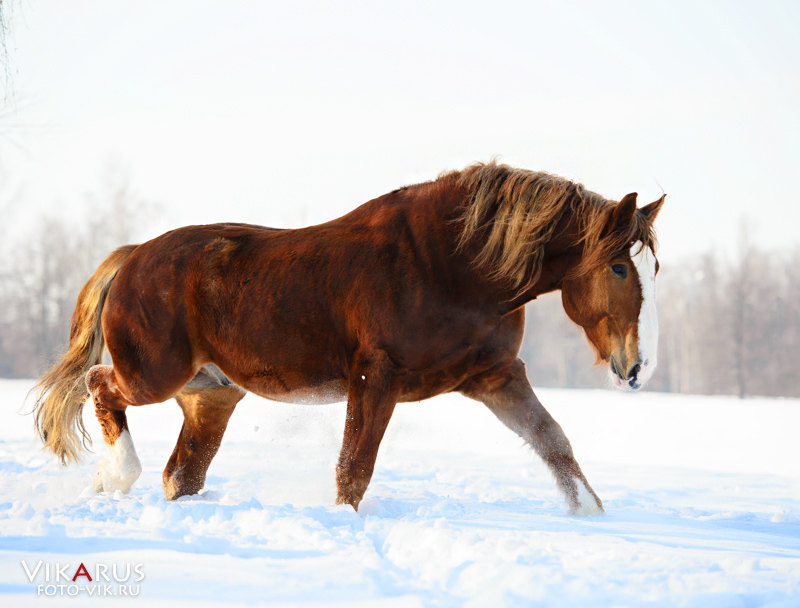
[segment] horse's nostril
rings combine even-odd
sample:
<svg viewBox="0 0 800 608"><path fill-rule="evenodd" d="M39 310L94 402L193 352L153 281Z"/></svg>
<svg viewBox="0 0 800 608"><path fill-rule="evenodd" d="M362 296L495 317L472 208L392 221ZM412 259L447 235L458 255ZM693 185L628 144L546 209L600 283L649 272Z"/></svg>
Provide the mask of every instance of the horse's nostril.
<svg viewBox="0 0 800 608"><path fill-rule="evenodd" d="M627 377L630 381L631 380L635 381L638 375L638 374L641 370L641 365L640 363L636 363L630 370Z"/></svg>

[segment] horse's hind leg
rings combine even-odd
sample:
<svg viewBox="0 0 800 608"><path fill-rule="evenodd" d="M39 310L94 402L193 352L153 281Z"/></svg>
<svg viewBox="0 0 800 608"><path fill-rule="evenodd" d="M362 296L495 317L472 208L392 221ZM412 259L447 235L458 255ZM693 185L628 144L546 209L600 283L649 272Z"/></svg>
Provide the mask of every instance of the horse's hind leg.
<svg viewBox="0 0 800 608"><path fill-rule="evenodd" d="M155 389L142 381L143 375L139 373L132 373L127 376L120 377L115 368L109 365L95 365L86 373L86 386L94 401L97 417L102 427L105 442L108 446L108 457L100 462L101 467L94 480L95 491L111 491L120 490L126 493L141 473L142 469L128 430L125 409L131 405L140 405L162 401L175 393L185 381L181 382L179 377L171 379L173 384L178 383L173 389L165 382L159 383ZM181 373L180 369L174 366L175 373Z"/></svg>
<svg viewBox="0 0 800 608"><path fill-rule="evenodd" d="M236 405L244 397L245 392L235 385L222 386L218 385L207 388L185 388L176 395L176 399L184 413L184 422L175 447L163 473L163 485L166 498L172 500L184 495L196 494L203 487L208 468L219 447L230 417Z"/></svg>
<svg viewBox="0 0 800 608"><path fill-rule="evenodd" d="M569 442L560 426L538 401L526 377L524 363L517 359L511 366L476 378L460 389L465 395L483 402L504 424L523 438L547 464L555 477L559 489L565 494L570 514L589 515L603 513L602 503L589 485L574 456Z"/></svg>
<svg viewBox="0 0 800 608"><path fill-rule="evenodd" d="M111 492L119 490L126 494L132 485L138 478L143 470L131 439L127 424L126 416L124 408L113 410L96 403L95 412L102 428L104 440L107 445L108 456L100 461L100 468L95 476L93 485L96 492Z"/></svg>

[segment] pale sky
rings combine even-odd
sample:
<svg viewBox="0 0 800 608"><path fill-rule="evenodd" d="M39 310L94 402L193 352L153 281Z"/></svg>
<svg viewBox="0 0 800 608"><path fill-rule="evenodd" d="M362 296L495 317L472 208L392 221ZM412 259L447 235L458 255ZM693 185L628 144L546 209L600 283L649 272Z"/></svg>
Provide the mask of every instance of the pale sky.
<svg viewBox="0 0 800 608"><path fill-rule="evenodd" d="M5 214L6 223L34 222L44 213L75 214L89 192L100 191L111 170L127 176L137 194L162 206L142 232L149 237L181 224L238 221L280 226L298 226L327 220L398 186L434 178L439 172L495 157L512 165L565 175L612 199L637 190L642 204L668 194L658 225L662 263L712 248L723 253L735 248L741 217L747 217L754 242L766 248L786 248L800 243L800 202L794 179L800 160L800 3L794 2L286 2L69 0L4 0L9 35L0 129L0 208L15 196L26 203Z"/></svg>

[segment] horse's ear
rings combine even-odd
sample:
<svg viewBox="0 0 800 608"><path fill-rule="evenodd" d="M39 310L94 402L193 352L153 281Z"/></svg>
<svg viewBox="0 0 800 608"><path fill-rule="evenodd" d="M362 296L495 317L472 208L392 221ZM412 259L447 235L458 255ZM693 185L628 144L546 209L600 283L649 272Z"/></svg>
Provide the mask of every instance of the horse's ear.
<svg viewBox="0 0 800 608"><path fill-rule="evenodd" d="M636 205L637 193L633 192L626 195L619 201L612 211L605 232L609 234L623 228L628 226L631 221L636 210Z"/></svg>
<svg viewBox="0 0 800 608"><path fill-rule="evenodd" d="M661 198L643 207L639 210L652 225L661 208L665 200L666 194L663 194Z"/></svg>

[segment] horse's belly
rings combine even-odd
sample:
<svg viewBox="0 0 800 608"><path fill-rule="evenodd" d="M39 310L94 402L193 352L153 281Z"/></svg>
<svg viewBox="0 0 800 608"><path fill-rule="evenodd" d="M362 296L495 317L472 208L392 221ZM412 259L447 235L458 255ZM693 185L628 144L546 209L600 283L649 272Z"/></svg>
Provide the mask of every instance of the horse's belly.
<svg viewBox="0 0 800 608"><path fill-rule="evenodd" d="M348 395L348 383L344 379L325 383L317 386L301 388L288 391L278 391L272 390L263 391L251 390L263 397L274 401L299 404L320 405L347 401ZM404 387L400 390L397 400L399 402L413 402L422 401L437 395L453 390L455 383L448 383L443 385L421 387L416 384L412 387Z"/></svg>
<svg viewBox="0 0 800 608"><path fill-rule="evenodd" d="M257 387L252 392L270 400L289 403L317 405L347 401L348 389L347 382L343 380L334 380L314 386L285 390L264 390Z"/></svg>

